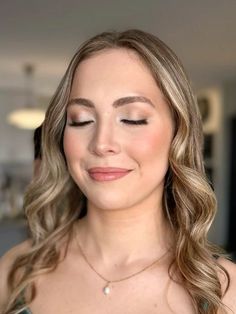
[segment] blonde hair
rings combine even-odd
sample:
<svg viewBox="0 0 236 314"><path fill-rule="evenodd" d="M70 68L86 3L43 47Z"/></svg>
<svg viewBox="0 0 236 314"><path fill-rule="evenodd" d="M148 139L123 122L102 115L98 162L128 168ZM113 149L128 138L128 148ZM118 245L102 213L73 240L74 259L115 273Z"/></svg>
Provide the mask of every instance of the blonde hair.
<svg viewBox="0 0 236 314"><path fill-rule="evenodd" d="M80 62L105 49L131 49L139 55L151 72L168 103L172 111L175 123L175 133L169 155L169 168L166 176L163 200L165 214L175 233L174 264L181 276L182 283L189 293L198 313L207 313L212 314L223 308L222 300L222 289L217 272L222 271L229 281L228 273L221 267L213 256L219 253L217 249L207 241L207 233L214 217L216 209L216 202L214 194L205 177L202 155L202 136L201 121L197 105L190 86L189 81L180 62L172 50L157 37L139 30L129 30L122 32L106 32L98 35L85 42L74 56L49 106L43 126L42 146L43 154L42 160L41 175L31 183L25 195L24 206L32 237L32 247L24 256L20 256L15 262L9 277L12 292L5 313L17 313L17 301L23 292L27 291L27 300L20 306L22 310L34 297L36 292L33 283L35 277L43 273L54 270L60 260L60 242L65 241L68 245L71 235L72 226L84 209L84 196L72 180L68 173L63 150L63 135L66 117L66 106L68 102L74 74L77 67ZM17 274L20 269L24 270L22 276L17 280Z"/></svg>

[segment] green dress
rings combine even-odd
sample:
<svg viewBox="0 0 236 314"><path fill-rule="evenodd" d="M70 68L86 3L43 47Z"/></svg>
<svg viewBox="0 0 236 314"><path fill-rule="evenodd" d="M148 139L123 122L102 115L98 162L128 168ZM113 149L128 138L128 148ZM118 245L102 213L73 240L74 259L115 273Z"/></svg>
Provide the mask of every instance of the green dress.
<svg viewBox="0 0 236 314"><path fill-rule="evenodd" d="M19 313L21 314L32 314L32 312L28 309L24 309L24 310Z"/></svg>
<svg viewBox="0 0 236 314"><path fill-rule="evenodd" d="M29 308L27 308L25 309L18 313L21 314L32 314L32 313ZM22 305L23 303L23 298L21 298L17 303L18 305Z"/></svg>

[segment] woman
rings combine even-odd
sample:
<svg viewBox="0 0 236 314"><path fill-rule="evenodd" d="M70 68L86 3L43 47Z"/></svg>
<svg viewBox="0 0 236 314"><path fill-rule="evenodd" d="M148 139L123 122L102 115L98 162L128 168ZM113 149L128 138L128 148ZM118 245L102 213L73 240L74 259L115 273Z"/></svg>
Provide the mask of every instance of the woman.
<svg viewBox="0 0 236 314"><path fill-rule="evenodd" d="M2 279L1 302L3 314L16 313L50 314L81 313L127 313L131 314L156 313L230 313L236 310L236 268L234 264L221 257L216 248L207 242L206 235L215 214L216 203L214 195L205 178L202 159L202 133L199 113L186 75L176 56L162 41L150 34L137 30L130 30L123 32L102 33L83 44L73 58L59 87L49 106L43 126L43 155L40 174L30 186L26 194L24 206L33 238L13 249L2 259L1 266Z"/></svg>

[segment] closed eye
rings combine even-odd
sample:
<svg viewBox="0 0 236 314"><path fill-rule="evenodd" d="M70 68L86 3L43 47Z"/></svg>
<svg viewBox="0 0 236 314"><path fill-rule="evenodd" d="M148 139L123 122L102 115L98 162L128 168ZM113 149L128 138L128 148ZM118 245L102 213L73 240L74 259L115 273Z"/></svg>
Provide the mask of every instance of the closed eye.
<svg viewBox="0 0 236 314"><path fill-rule="evenodd" d="M148 124L146 119L135 120L123 119L121 121L126 124L135 125L144 125Z"/></svg>
<svg viewBox="0 0 236 314"><path fill-rule="evenodd" d="M147 119L132 120L128 119L122 119L121 122L125 124L132 125L144 125L148 124ZM82 122L73 121L69 122L68 125L74 127L82 127L90 124L94 122L93 120L88 120L86 121L80 121Z"/></svg>
<svg viewBox="0 0 236 314"><path fill-rule="evenodd" d="M86 125L90 124L94 121L93 120L89 120L87 121L80 121L82 122L73 121L69 122L69 124L67 125L74 127L82 127Z"/></svg>

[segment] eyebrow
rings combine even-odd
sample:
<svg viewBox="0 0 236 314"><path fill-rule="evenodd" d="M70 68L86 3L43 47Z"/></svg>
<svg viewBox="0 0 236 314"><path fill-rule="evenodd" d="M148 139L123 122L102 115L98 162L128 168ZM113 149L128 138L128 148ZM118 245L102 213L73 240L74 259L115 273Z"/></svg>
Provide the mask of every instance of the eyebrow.
<svg viewBox="0 0 236 314"><path fill-rule="evenodd" d="M155 107L151 100L148 98L144 96L126 96L128 97L123 97L116 100L112 103L113 108L117 108L128 104L137 102L146 103L150 105L155 108ZM74 98L70 100L69 99L68 106L73 105L79 105L84 106L90 108L95 108L95 107L94 103L90 100L85 98Z"/></svg>

